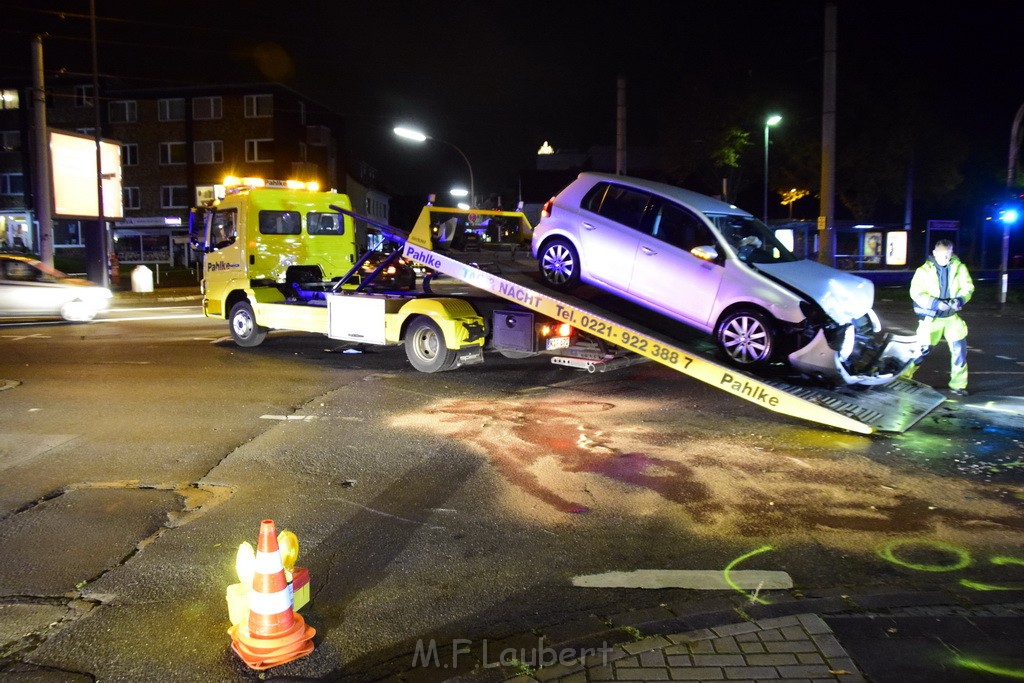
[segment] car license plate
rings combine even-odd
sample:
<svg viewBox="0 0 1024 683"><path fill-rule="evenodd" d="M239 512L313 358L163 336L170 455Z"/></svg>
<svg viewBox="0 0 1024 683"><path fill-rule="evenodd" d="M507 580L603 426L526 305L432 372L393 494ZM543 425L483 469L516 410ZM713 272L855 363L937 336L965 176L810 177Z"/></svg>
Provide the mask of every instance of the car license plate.
<svg viewBox="0 0 1024 683"><path fill-rule="evenodd" d="M546 343L546 348L550 350L568 348L570 340L569 337L555 337L547 340Z"/></svg>

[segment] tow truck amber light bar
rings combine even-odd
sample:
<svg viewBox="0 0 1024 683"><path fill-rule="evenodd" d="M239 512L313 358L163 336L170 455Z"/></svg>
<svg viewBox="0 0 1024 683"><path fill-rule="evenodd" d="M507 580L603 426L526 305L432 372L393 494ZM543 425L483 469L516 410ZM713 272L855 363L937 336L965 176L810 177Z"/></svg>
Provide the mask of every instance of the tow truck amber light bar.
<svg viewBox="0 0 1024 683"><path fill-rule="evenodd" d="M240 178L233 176L229 176L224 179L223 184L228 191L236 192L261 187L297 190L305 190L313 192L319 191L319 183L315 181L283 180L276 180L251 177L246 177Z"/></svg>

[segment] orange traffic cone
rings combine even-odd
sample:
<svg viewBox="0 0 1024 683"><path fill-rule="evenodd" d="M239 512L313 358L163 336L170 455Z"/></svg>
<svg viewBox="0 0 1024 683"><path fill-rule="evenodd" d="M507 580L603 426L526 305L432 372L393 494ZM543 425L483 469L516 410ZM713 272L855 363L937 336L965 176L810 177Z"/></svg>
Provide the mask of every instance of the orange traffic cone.
<svg viewBox="0 0 1024 683"><path fill-rule="evenodd" d="M312 640L316 630L306 626L302 616L294 611L292 596L286 579L273 520L263 520L260 527L248 620L233 626L227 630L232 639L232 649L252 669L263 670L289 662L311 653L315 647Z"/></svg>

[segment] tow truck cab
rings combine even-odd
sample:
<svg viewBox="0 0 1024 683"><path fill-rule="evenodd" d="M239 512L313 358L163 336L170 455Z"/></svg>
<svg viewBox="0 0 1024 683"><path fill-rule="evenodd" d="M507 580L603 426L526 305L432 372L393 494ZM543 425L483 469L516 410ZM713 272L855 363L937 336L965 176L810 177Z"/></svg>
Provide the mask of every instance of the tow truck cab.
<svg viewBox="0 0 1024 683"><path fill-rule="evenodd" d="M332 209L332 205L351 211L351 202L347 195L334 192L321 192L315 183L227 178L223 198L210 205L193 209L190 221L190 241L193 249L204 254L203 301L204 313L210 317L226 318L233 305L250 293L268 288L272 291L290 287L292 283L328 281L346 274L356 261L357 248L353 218Z"/></svg>

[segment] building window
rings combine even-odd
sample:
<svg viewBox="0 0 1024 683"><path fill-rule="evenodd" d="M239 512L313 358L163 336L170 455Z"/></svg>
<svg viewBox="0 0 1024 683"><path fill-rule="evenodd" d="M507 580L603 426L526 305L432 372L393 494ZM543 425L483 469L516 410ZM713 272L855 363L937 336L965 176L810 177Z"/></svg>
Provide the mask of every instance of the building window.
<svg viewBox="0 0 1024 683"><path fill-rule="evenodd" d="M246 139L246 162L266 162L273 161L272 151L273 139Z"/></svg>
<svg viewBox="0 0 1024 683"><path fill-rule="evenodd" d="M108 109L109 119L111 123L124 123L137 121L137 103L133 100L118 101L110 102Z"/></svg>
<svg viewBox="0 0 1024 683"><path fill-rule="evenodd" d="M24 194L24 178L22 173L6 173L0 175L0 195L12 196Z"/></svg>
<svg viewBox="0 0 1024 683"><path fill-rule="evenodd" d="M194 120L210 120L222 118L222 97L218 96L211 96L207 97L199 97L192 100L192 115Z"/></svg>
<svg viewBox="0 0 1024 683"><path fill-rule="evenodd" d="M0 92L0 110L14 110L20 108L20 100L19 91L12 89L2 89Z"/></svg>
<svg viewBox="0 0 1024 683"><path fill-rule="evenodd" d="M185 116L185 102L184 98L171 98L169 99L162 99L158 100L158 120L162 122L184 120Z"/></svg>
<svg viewBox="0 0 1024 683"><path fill-rule="evenodd" d="M84 244L84 237L78 221L54 221L53 230L53 240L54 246L80 246Z"/></svg>
<svg viewBox="0 0 1024 683"><path fill-rule="evenodd" d="M330 136L330 130L324 126L307 126L307 140L308 144L316 146L325 146L329 144Z"/></svg>
<svg viewBox="0 0 1024 683"><path fill-rule="evenodd" d="M167 209L176 208L184 208L188 206L188 201L187 186L161 186L161 208Z"/></svg>
<svg viewBox="0 0 1024 683"><path fill-rule="evenodd" d="M121 145L121 150L122 166L135 166L139 164L139 159L138 144L134 143L129 143Z"/></svg>
<svg viewBox="0 0 1024 683"><path fill-rule="evenodd" d="M138 209L141 207L140 200L140 191L138 187L123 187L123 209Z"/></svg>
<svg viewBox="0 0 1024 683"><path fill-rule="evenodd" d="M164 142L160 144L160 165L169 165L182 164L186 163L186 143L182 142Z"/></svg>
<svg viewBox="0 0 1024 683"><path fill-rule="evenodd" d="M93 94L94 96L93 86L89 85L80 85L74 87L74 104L78 107L89 107L93 106Z"/></svg>
<svg viewBox="0 0 1024 683"><path fill-rule="evenodd" d="M269 94L264 94L260 95L246 95L244 100L245 118L260 118L272 116L273 104L273 96Z"/></svg>
<svg viewBox="0 0 1024 683"><path fill-rule="evenodd" d="M0 151L11 152L21 150L21 140L20 131L14 130L9 131L0 131Z"/></svg>
<svg viewBox="0 0 1024 683"><path fill-rule="evenodd" d="M194 144L194 159L196 164L214 164L223 162L223 144L221 140L210 140L208 141L196 141Z"/></svg>

